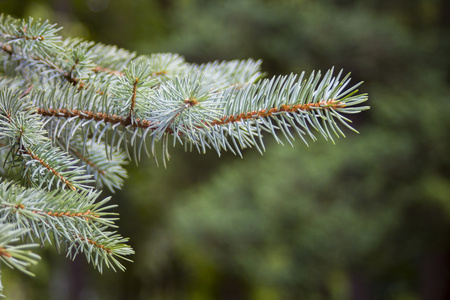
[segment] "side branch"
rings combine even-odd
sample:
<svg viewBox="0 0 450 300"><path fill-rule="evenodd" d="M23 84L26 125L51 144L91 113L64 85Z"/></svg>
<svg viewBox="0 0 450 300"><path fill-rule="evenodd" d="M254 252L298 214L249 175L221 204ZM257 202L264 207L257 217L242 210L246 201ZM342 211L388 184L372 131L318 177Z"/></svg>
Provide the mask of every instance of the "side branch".
<svg viewBox="0 0 450 300"><path fill-rule="evenodd" d="M134 115L136 103L137 91L137 86L139 82L139 80L136 76L134 83L133 84L132 96L130 106L129 118L130 118Z"/></svg>
<svg viewBox="0 0 450 300"><path fill-rule="evenodd" d="M82 83L80 79L72 76L71 74L73 70L69 72L67 72L57 66L53 63L47 60L37 56L30 56L31 59L37 62L44 64L47 68L55 71L59 73L64 78L69 82L75 86L79 84L83 86L86 84ZM12 56L19 57L20 60L26 60L26 58L15 53L14 53L12 48L9 44L1 43L1 49L5 52Z"/></svg>
<svg viewBox="0 0 450 300"><path fill-rule="evenodd" d="M86 84L82 82L80 78L72 76L73 71L76 65L72 66L72 69L68 72L67 72L48 60L48 58L43 58L36 56L25 57L19 54L14 52L12 46L8 44L0 42L0 49L12 56L16 57L20 60L25 60L30 59L36 62L38 62L46 66L48 69L53 70L61 75L62 77L75 86L79 84L83 88Z"/></svg>
<svg viewBox="0 0 450 300"><path fill-rule="evenodd" d="M20 210L27 210L32 213L42 215L47 215L51 217L65 217L78 218L82 218L86 220L87 221L93 218L97 218L101 217L90 210L88 210L85 212L77 212L79 213L73 212L57 212L49 211L33 210L27 209L25 205L24 204L20 204L14 205L3 204L3 207L11 207L15 210L14 211L18 210L20 214Z"/></svg>
<svg viewBox="0 0 450 300"><path fill-rule="evenodd" d="M120 123L123 127L131 126L145 129L151 126L152 124L151 122L146 120L142 120L138 118L132 122L130 118L116 115L109 115L105 113L99 112L94 112L85 110L81 110L73 109L75 110L61 109L49 109L37 108L36 112L42 116L51 117L61 117L66 118L77 117L81 119L100 121L107 123L116 124Z"/></svg>
<svg viewBox="0 0 450 300"><path fill-rule="evenodd" d="M99 167L83 155L77 151L73 150L72 150L75 155L83 161L94 169L98 172L103 175L105 174L105 170L100 169Z"/></svg>
<svg viewBox="0 0 450 300"><path fill-rule="evenodd" d="M28 149L24 149L24 152L29 155L32 159L36 160L44 167L48 170L54 175L60 179L67 187L73 190L76 190L76 187L68 180L63 176L56 171L55 169L50 166L44 161L36 155L29 150Z"/></svg>
<svg viewBox="0 0 450 300"><path fill-rule="evenodd" d="M19 39L31 40L42 41L45 39L44 36L40 35L36 36L27 36L26 34L27 28L25 27L21 29L22 33L22 35L15 35L3 34L3 36L8 38L8 37L16 40Z"/></svg>
<svg viewBox="0 0 450 300"><path fill-rule="evenodd" d="M2 50L10 55L14 55L13 54L12 46L8 44L0 42L0 46L2 47L0 47Z"/></svg>
<svg viewBox="0 0 450 300"><path fill-rule="evenodd" d="M108 253L108 254L112 254L112 250L109 248L93 240L88 238L84 238L83 236L79 235L78 234L78 238L83 241L85 241L97 248L102 250Z"/></svg>
<svg viewBox="0 0 450 300"><path fill-rule="evenodd" d="M262 117L268 117L275 113L284 113L289 112L294 113L298 111L309 111L315 109L332 109L343 108L347 106L344 104L340 104L340 102L335 100L329 100L327 101L323 100L316 103L301 104L295 105L286 105L284 104L279 108L264 109L259 111L255 111L244 113L237 115L225 116L218 120L213 121L208 123L211 125L224 125L230 123L234 123L242 121L242 120L255 119Z"/></svg>
<svg viewBox="0 0 450 300"><path fill-rule="evenodd" d="M0 42L0 49L10 55L15 57L20 60L25 60L30 59L36 62L38 62L44 65L48 68L57 72L65 79L70 83L75 86L79 85L81 89L82 88L88 85L77 77L73 76L73 71L77 64L73 65L70 71L66 71L62 69L46 58L42 58L38 56L31 56L27 57L22 55L16 51L14 51L12 46L4 42ZM116 76L123 76L125 73L98 65L90 69L93 73L105 73ZM150 76L155 77L167 75L168 72L164 70L151 73ZM138 79L137 78L134 84L133 93L135 99L135 92L137 84ZM36 37L36 40L42 41L44 37Z"/></svg>
<svg viewBox="0 0 450 300"><path fill-rule="evenodd" d="M90 210L85 211L87 212L77 212L79 213L71 212L56 212L48 211L32 210L28 210L32 213L33 213L41 215L47 215L51 217L61 217L82 218L86 220L87 221L91 218L99 218L100 216L95 214ZM26 209L25 205L21 204L17 205L13 207L18 210L21 209L25 210Z"/></svg>

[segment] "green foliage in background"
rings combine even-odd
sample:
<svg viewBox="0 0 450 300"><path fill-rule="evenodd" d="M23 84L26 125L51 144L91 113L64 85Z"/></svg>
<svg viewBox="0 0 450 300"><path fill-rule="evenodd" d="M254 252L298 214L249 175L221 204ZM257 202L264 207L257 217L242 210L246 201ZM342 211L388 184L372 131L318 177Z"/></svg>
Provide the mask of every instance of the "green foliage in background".
<svg viewBox="0 0 450 300"><path fill-rule="evenodd" d="M226 154L219 160L212 152L201 156L174 150L168 169L155 168L152 162L143 161L137 170L130 165L126 188L113 199L119 205L121 233L129 237L136 254L133 259L142 263L129 265L124 276L90 273L84 262L68 264L50 253L42 253L49 265L42 262L32 270L39 275L33 281L3 268L6 292L18 299L63 298L69 290L73 300L81 295L93 298L130 299L359 299L407 299L445 299L449 265L450 205L449 108L450 58L450 12L447 0L394 0L390 1L364 0L201 1L197 0L143 1L33 1L11 1L3 9L19 17L39 16L63 23L67 34L121 46L144 53L163 51L180 53L189 61L202 62L214 59L247 58L263 59L263 69L271 74L285 74L333 66L353 71L352 76L365 81L363 89L371 95L371 110L354 120L361 134L335 146L320 142L305 148L274 147L268 140L264 157L246 150L244 162ZM97 3L96 10L91 10L92 3Z"/></svg>

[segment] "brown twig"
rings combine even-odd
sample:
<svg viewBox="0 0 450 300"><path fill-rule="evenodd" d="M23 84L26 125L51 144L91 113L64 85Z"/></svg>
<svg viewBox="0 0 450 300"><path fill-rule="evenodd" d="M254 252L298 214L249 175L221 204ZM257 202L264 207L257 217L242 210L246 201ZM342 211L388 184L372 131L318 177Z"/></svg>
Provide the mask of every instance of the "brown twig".
<svg viewBox="0 0 450 300"><path fill-rule="evenodd" d="M242 121L242 120L255 119L263 117L268 117L275 113L281 113L285 112L294 113L298 111L309 111L317 108L324 109L333 109L342 108L346 106L335 100L330 100L326 101L325 100L315 103L302 104L294 105L283 105L279 108L264 109L259 111L255 111L243 113L237 115L225 116L218 120L213 121L208 123L213 126L216 125L224 125L230 123L234 123Z"/></svg>
<svg viewBox="0 0 450 300"><path fill-rule="evenodd" d="M84 238L83 236L79 235L78 234L78 238L83 241L86 241L90 244L110 254L112 253L112 250L109 248L103 245L102 245L95 241L88 238Z"/></svg>
<svg viewBox="0 0 450 300"><path fill-rule="evenodd" d="M228 116L223 116L220 120L216 120L209 122L205 122L204 125L212 126L217 125L221 126L226 124L239 122L245 120L256 119L264 117L268 117L276 113L295 113L299 111L309 111L315 109L334 109L346 107L344 106L346 105L334 100L322 101L315 103L292 105L283 105L279 108L264 109L259 111L255 111ZM107 123L115 124L119 123L124 127L131 126L144 129L157 125L147 120L135 119L132 123L130 117L126 117L115 115L109 115L105 113L79 110L57 109L49 109L39 108L35 111L40 115L50 117L63 117L68 118L77 116L80 119L100 121ZM192 106L196 104L195 99L191 100L188 99L186 103ZM167 128L166 133L173 133L172 128Z"/></svg>
<svg viewBox="0 0 450 300"><path fill-rule="evenodd" d="M32 213L51 216L52 217L76 217L83 218L87 221L91 218L99 218L99 215L93 214L92 210L86 210L88 211L82 213L80 212L77 213L73 212L57 212L47 211L31 210ZM19 204L14 206L14 208L18 210L21 209L26 209L26 208L23 204Z"/></svg>
<svg viewBox="0 0 450 300"><path fill-rule="evenodd" d="M137 88L139 81L140 80L136 77L134 82L133 85L132 96L130 106L129 118L130 118L134 115L135 111L136 102L137 92Z"/></svg>
<svg viewBox="0 0 450 300"><path fill-rule="evenodd" d="M105 174L105 171L100 169L99 167L86 157L80 153L74 150L72 150L73 153L83 161L87 164L93 168L98 172L103 175Z"/></svg>
<svg viewBox="0 0 450 300"><path fill-rule="evenodd" d="M60 179L67 187L73 190L76 190L76 187L68 180L63 176L56 171L55 169L50 166L43 160L36 155L34 153L27 149L23 149L25 153L29 155L32 159L36 160L43 166L48 170L54 175Z"/></svg>

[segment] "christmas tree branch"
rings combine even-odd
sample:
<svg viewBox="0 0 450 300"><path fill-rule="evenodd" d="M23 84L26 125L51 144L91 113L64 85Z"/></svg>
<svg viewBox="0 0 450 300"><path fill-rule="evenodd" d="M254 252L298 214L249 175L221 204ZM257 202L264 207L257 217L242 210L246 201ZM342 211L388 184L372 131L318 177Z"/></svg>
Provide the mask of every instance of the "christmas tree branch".
<svg viewBox="0 0 450 300"><path fill-rule="evenodd" d="M41 189L25 189L10 182L2 182L0 186L0 217L14 223L18 228L27 229L27 235L32 239L39 238L41 243L54 241L58 249L66 243L68 255L73 258L79 253L73 249L88 251L95 240L95 251L87 256L91 259L98 254L102 259L95 262L94 266L101 269L103 264L123 269L123 265L114 258L132 254L133 250L128 246L122 243L127 240L112 232L108 231L109 227L114 227L115 214L106 211L114 206L104 206L109 200L109 197L97 202L100 193L88 191L83 192L61 191L47 192ZM106 236L110 238L104 240Z"/></svg>
<svg viewBox="0 0 450 300"><path fill-rule="evenodd" d="M0 16L0 72L4 77L0 79L0 174L5 177L0 184L0 262L28 273L28 266L36 261L37 257L24 249L34 244L16 246L17 238L24 237L44 243L54 243L57 248L66 247L69 258L84 253L88 261L102 272L103 266L124 270L122 261L135 252L126 244L128 240L113 231L115 214L105 211L113 206L105 206L109 198L98 200L100 189L105 187L112 191L121 188L127 175L124 166L129 159L139 160L143 149L148 155L157 156L156 144L161 144L164 162L169 158L169 144L184 146L186 150L195 148L202 153L212 148L219 155L225 150L241 156L244 149L255 148L263 154L266 135L281 143L285 140L292 144L297 136L306 143L317 139L316 135L332 141L336 137L345 136L344 127L356 132L348 116L370 108L362 105L369 98L357 91L358 84L351 86L349 75L343 76L342 71L335 74L333 68L322 74L278 76L262 79L261 62L250 59L208 63L198 65L185 62L183 57L176 54L166 53L139 56L124 49L76 39L64 39L56 34L60 31L55 24L31 19L21 20Z"/></svg>

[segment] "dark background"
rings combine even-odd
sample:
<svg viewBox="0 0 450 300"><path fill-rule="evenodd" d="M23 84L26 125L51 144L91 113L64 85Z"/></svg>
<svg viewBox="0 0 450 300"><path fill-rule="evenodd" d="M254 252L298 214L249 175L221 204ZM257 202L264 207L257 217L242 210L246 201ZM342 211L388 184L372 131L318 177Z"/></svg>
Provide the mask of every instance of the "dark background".
<svg viewBox="0 0 450 300"><path fill-rule="evenodd" d="M361 91L369 93L371 110L353 117L359 135L348 131L348 138L338 140L336 145L322 141L305 146L300 140L292 147L284 147L267 138L267 153L262 157L255 151L245 151L244 160L225 153L220 159L216 154L184 153L182 149L174 149L167 169L156 167L151 158L129 166L130 175L123 190L113 196L113 202L119 205L121 234L128 237L136 252L124 273L115 273L109 270L100 275L81 257L73 263L50 247L38 251L44 258L33 270L37 276L33 278L2 268L6 297L11 300L32 299L259 299L263 300L292 299L320 300L325 299L382 299L413 300L450 299L450 1L446 0L226 0L197 0L143 1L96 0L62 1L0 0L0 11L13 16L49 19L64 27L62 34L119 46L144 54L159 52L177 52L192 63L228 59L263 58L263 70L269 75L334 68L351 71L355 83L364 79Z"/></svg>

